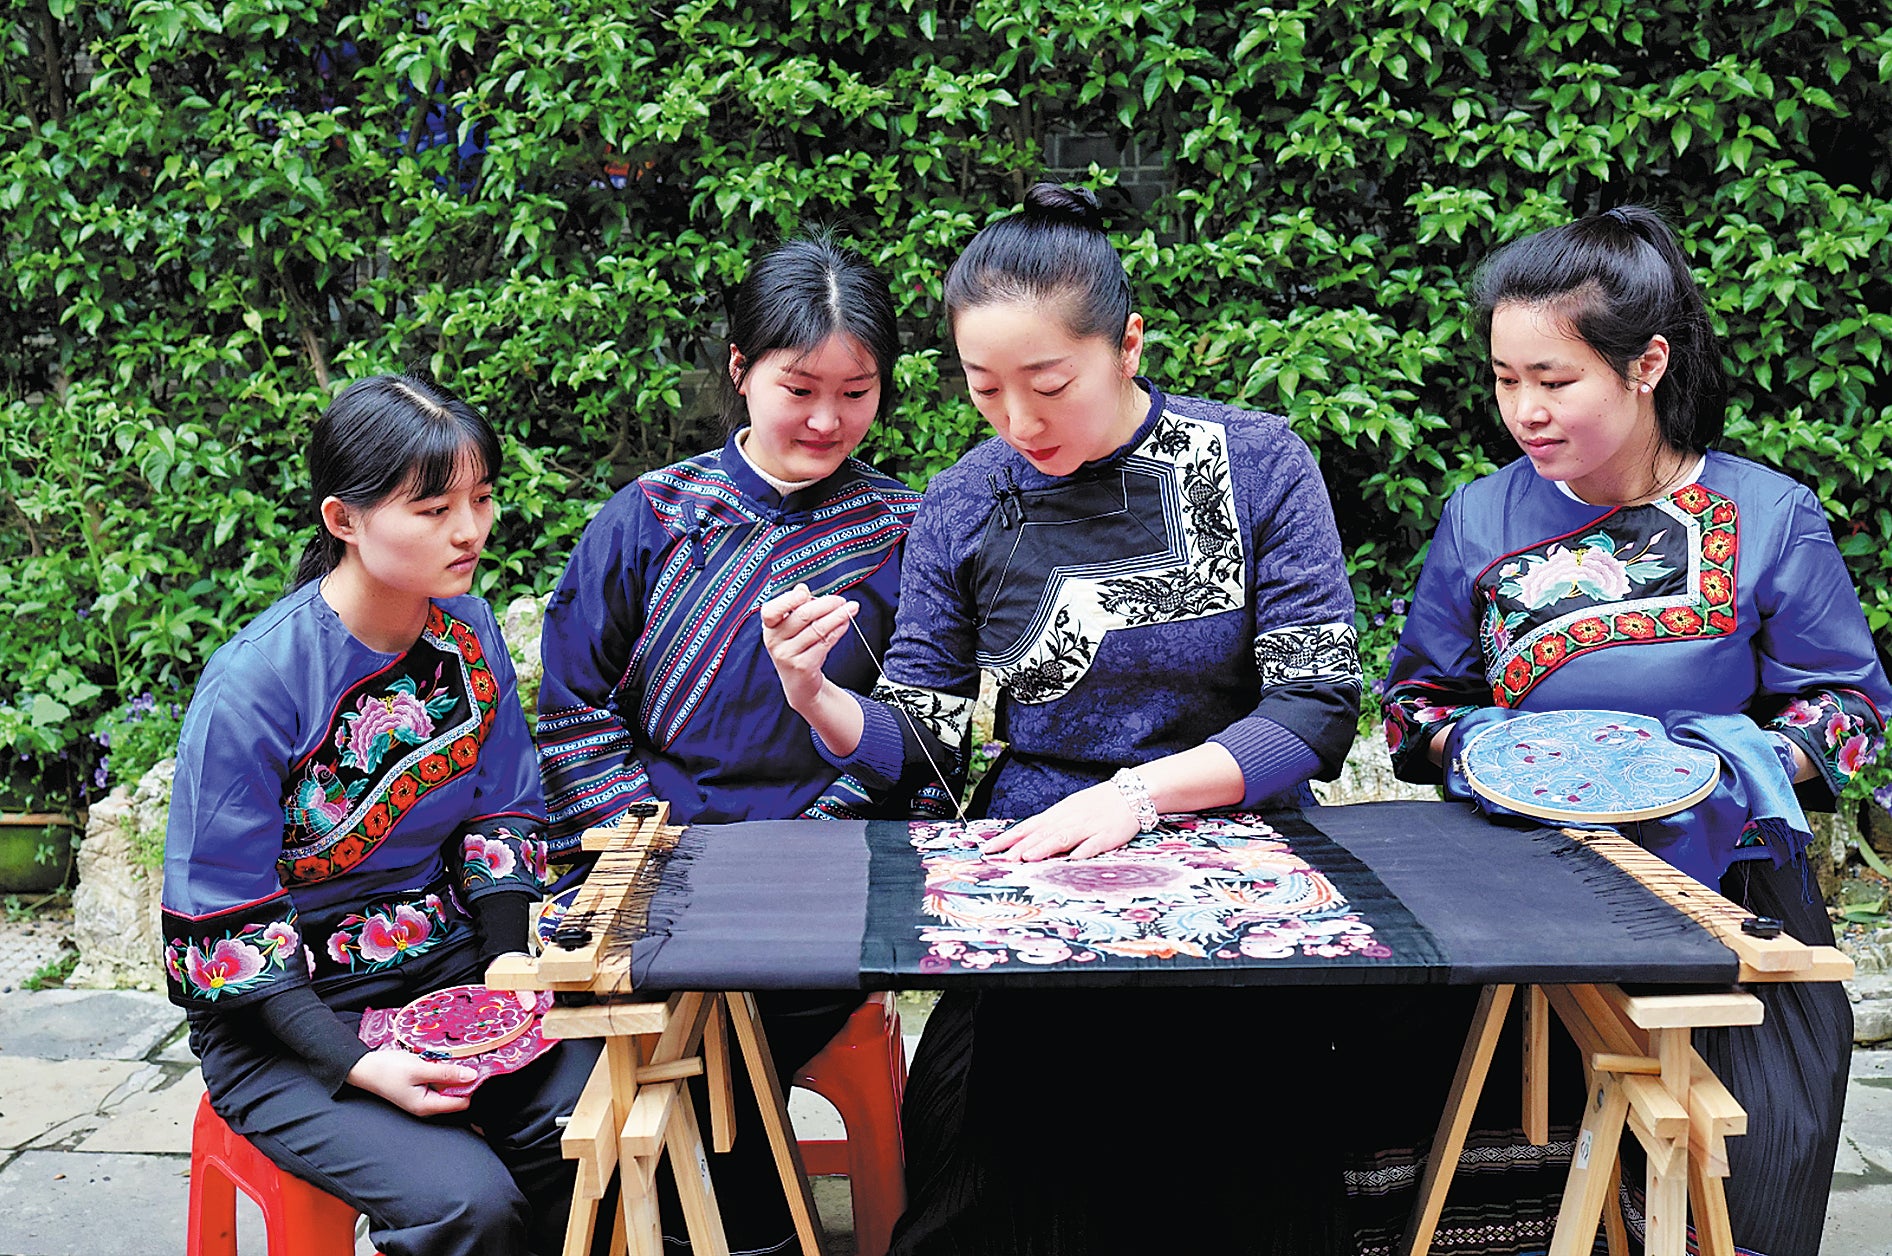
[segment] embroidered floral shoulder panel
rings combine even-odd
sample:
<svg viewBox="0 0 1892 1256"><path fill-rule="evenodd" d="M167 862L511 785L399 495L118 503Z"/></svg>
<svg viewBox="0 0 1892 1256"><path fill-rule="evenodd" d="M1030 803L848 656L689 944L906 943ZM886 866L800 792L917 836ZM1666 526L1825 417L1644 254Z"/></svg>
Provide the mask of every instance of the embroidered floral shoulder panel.
<svg viewBox="0 0 1892 1256"><path fill-rule="evenodd" d="M1739 521L1736 503L1700 484L1685 486L1663 501L1614 510L1581 530L1507 555L1490 564L1474 583L1481 651L1495 704L1515 708L1536 685L1570 659L1613 646L1724 636L1737 628L1736 579Z"/></svg>
<svg viewBox="0 0 1892 1256"><path fill-rule="evenodd" d="M1090 670L1106 634L1117 629L1203 618L1244 606L1244 543L1239 527L1225 428L1217 422L1165 412L1136 449L1104 475L1024 495L1022 520L996 511L981 548L977 590L985 618L978 661L1017 702L1046 703L1067 694ZM1062 527L1081 520L1083 529Z"/></svg>
<svg viewBox="0 0 1892 1256"><path fill-rule="evenodd" d="M475 631L435 606L418 642L392 664L349 688L338 703L322 741L292 771L283 802L285 827L278 869L285 887L326 881L362 864L424 797L474 770L495 715L498 687Z"/></svg>

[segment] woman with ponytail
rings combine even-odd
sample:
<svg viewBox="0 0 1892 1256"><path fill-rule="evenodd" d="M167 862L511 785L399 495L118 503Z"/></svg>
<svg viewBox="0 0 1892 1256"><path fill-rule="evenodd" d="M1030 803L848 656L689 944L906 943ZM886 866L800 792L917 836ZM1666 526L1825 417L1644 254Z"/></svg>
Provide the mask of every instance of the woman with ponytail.
<svg viewBox="0 0 1892 1256"><path fill-rule="evenodd" d="M397 1050L368 1051L356 1031L365 1008L398 1008L424 993L481 980L492 957L525 949L528 908L544 890L545 822L538 772L505 645L489 607L468 592L492 523L501 445L477 410L416 379L383 375L345 388L315 426L308 453L317 526L289 593L215 652L199 684L181 733L165 856L163 929L170 998L186 1009L212 1107L275 1162L365 1212L376 1249L391 1256L558 1252L573 1178L556 1119L572 1109L597 1053L594 1043L562 1043L519 1071L489 1078L468 1096L443 1093L475 1079L474 1069Z"/></svg>
<svg viewBox="0 0 1892 1256"><path fill-rule="evenodd" d="M996 433L929 484L912 529L884 679L866 700L827 679L821 665L856 609L846 598L793 591L763 609L772 653L789 703L816 729L824 755L871 786L909 793L944 779L955 791L967 766L970 717L983 667L998 680L998 726L1009 746L974 798L974 813L1021 820L986 848L995 859L1090 858L1154 828L1159 813L1300 801L1309 776L1334 776L1353 738L1360 685L1350 588L1328 497L1311 453L1283 418L1168 394L1141 373L1145 326L1090 192L1040 183L1021 210L984 228L950 269L944 289L954 337L974 404ZM1319 1112L1324 1051L1301 1036L1312 995L1228 990L946 994L929 1020L907 1093L909 1208L893 1243L898 1253L1313 1252L1330 1246L1338 1212L1339 1164ZM1178 1063L1182 1054L1235 1048L1245 1077L1292 1076L1284 1086L1233 1086L1225 1072ZM1156 1142L1186 1155L1190 1167L1149 1180Z"/></svg>
<svg viewBox="0 0 1892 1256"><path fill-rule="evenodd" d="M1444 506L1392 665L1383 711L1395 769L1404 780L1443 783L1449 797L1473 800L1456 760L1471 733L1524 711L1614 709L1662 719L1671 736L1717 753L1723 764L1717 791L1688 812L1636 826L1638 840L1672 864L1811 945L1831 945L1834 937L1807 863L1807 808L1826 809L1877 749L1891 692L1827 520L1812 492L1785 475L1714 448L1723 430L1723 362L1700 291L1675 235L1653 211L1630 205L1528 236L1496 251L1474 279L1475 310L1488 347L1499 415L1525 456L1456 492ZM1729 1141L1728 1197L1735 1244L1760 1256L1815 1256L1837 1147L1852 1031L1849 1003L1838 983L1779 983L1751 988L1768 1006L1761 1026L1696 1032L1696 1047L1749 1113L1746 1135ZM1538 1251L1547 1241L1570 1152L1524 1145L1516 1111L1487 1106L1471 1141L1482 1169L1455 1186L1434 1252ZM1359 1162L1349 1177L1364 1250L1395 1238L1410 1203L1411 1172L1453 1069L1441 1053L1430 1078L1378 1071L1385 1092L1354 1095L1384 1131L1405 1111L1407 1128ZM1407 1041L1455 1052L1467 1009L1448 1027L1449 994L1417 995L1379 1008ZM1629 1166L1624 1210L1633 1233L1641 1232L1641 1179Z"/></svg>

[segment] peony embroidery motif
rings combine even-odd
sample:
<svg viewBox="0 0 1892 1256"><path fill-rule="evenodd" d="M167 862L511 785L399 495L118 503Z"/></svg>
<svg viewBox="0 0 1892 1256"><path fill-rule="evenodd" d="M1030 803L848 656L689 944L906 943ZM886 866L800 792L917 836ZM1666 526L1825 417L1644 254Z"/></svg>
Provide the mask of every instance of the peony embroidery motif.
<svg viewBox="0 0 1892 1256"><path fill-rule="evenodd" d="M451 934L444 902L438 894L428 893L424 898L409 902L384 903L343 917L327 940L326 951L329 960L347 971L379 971L436 948Z"/></svg>
<svg viewBox="0 0 1892 1256"><path fill-rule="evenodd" d="M356 711L342 714L342 727L335 732L334 745L341 753L341 766L366 773L375 772L388 752L396 746L419 746L435 735L435 721L449 714L458 700L451 688L439 693L444 668L436 667L430 691L434 696L422 699L413 676L397 678L387 693L379 696L363 695L357 699Z"/></svg>
<svg viewBox="0 0 1892 1256"><path fill-rule="evenodd" d="M285 917L267 922L253 922L220 939L169 938L163 957L168 976L190 994L211 1001L250 992L279 977L301 945L292 908Z"/></svg>
<svg viewBox="0 0 1892 1256"><path fill-rule="evenodd" d="M364 678L344 694L316 749L296 766L283 797L285 828L278 869L285 887L325 881L361 864L434 790L447 787L477 767L482 746L498 707L498 686L470 628L435 608L420 641L394 666Z"/></svg>
<svg viewBox="0 0 1892 1256"><path fill-rule="evenodd" d="M1537 610L1570 597L1586 596L1599 601L1614 601L1628 597L1632 587L1671 574L1673 569L1652 554L1667 532L1660 530L1626 555L1617 553L1617 540L1601 530L1585 537L1573 548L1553 544L1544 555L1528 555L1506 565L1498 592L1521 602L1529 610ZM1514 629L1527 615L1515 611L1505 619L1505 628Z"/></svg>

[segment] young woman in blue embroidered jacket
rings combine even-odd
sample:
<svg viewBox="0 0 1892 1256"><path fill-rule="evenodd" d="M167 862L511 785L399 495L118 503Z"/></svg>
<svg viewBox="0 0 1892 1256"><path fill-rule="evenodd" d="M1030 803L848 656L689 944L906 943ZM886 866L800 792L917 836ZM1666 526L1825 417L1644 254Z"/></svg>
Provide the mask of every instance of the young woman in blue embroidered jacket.
<svg viewBox="0 0 1892 1256"><path fill-rule="evenodd" d="M369 1052L355 1033L363 1009L398 1007L436 988L479 982L491 957L525 948L528 907L542 891L546 859L539 779L505 644L487 604L467 592L491 525L500 443L482 415L426 384L403 376L359 380L336 398L313 432L309 458L319 524L290 592L217 651L206 669L182 728L169 822L163 896L169 994L187 1013L214 1109L276 1162L365 1211L377 1249L392 1256L557 1252L573 1177L554 1121L576 1102L597 1051L594 1044L561 1044L520 1071L487 1079L468 1100L438 1090L471 1079L473 1070L395 1050Z"/></svg>
<svg viewBox="0 0 1892 1256"><path fill-rule="evenodd" d="M889 285L860 255L824 237L793 240L761 257L740 287L731 308L729 436L723 447L644 475L607 502L583 534L546 612L538 749L550 803L554 856L573 848L584 828L610 822L635 801L665 798L677 823L884 815L887 794L830 765L816 750L806 722L786 705L764 648L761 603L797 583L856 600L865 642L851 634L829 661L837 682L866 690L892 629L903 546L920 495L850 455L892 402L898 333ZM738 1087L738 1126L753 1132L710 1161L733 1253L786 1251L795 1241L786 1205L746 1087ZM759 1000L771 1050L785 1083L840 1027L859 999L766 991Z"/></svg>
<svg viewBox="0 0 1892 1256"><path fill-rule="evenodd" d="M792 591L770 608L774 656L790 703L809 717L833 762L868 783L906 788L965 771L969 720L982 667L997 679L999 735L1009 744L973 811L1023 819L987 849L1018 860L1094 856L1154 827L1158 814L1299 799L1309 776L1335 773L1353 737L1360 688L1351 594L1329 501L1311 453L1283 418L1165 393L1139 374L1144 324L1089 193L1040 183L1020 211L983 229L949 271L944 293L973 402L997 433L929 484L913 528L885 679L866 701L822 675L822 647L846 633L847 601ZM1205 999L1196 992L1118 992L1105 997L946 995L930 1019L908 1091L909 1209L894 1244L903 1256L959 1252L1308 1251L1332 1237L1340 1174L1317 1129L1298 1147L1230 1136L1256 1101L1205 1071L1154 1059L1243 1034L1250 1077L1274 1065L1300 1074L1267 1115L1287 1129L1318 1090L1319 1047L1263 1024L1322 1024L1295 991ZM1123 1162L1104 1149L1130 1138L1156 1140L1203 1160L1242 1156L1239 1192L1223 1189L1231 1163L1166 1174L1161 1189L1119 1177Z"/></svg>
<svg viewBox="0 0 1892 1256"><path fill-rule="evenodd" d="M1827 808L1877 747L1892 692L1818 499L1790 477L1720 450L1725 389L1720 349L1685 253L1657 214L1632 205L1516 240L1492 256L1474 285L1501 419L1526 456L1456 492L1445 506L1393 661L1383 710L1396 773L1468 797L1456 754L1471 734L1522 711L1620 709L1662 719L1672 735L1716 752L1723 764L1717 791L1685 814L1636 826L1638 840L1672 864L1810 943L1830 945L1834 936L1805 861L1810 834L1802 807ZM1697 1032L1696 1047L1748 1111L1748 1134L1729 1141L1728 1201L1735 1244L1761 1256L1812 1256L1818 1249L1839 1134L1852 1027L1845 993L1836 982L1755 985L1768 1009L1761 1026ZM1483 1145L1484 1169L1450 1204L1434 1250L1474 1253L1541 1249L1568 1159L1495 1136ZM1376 1114L1382 1123L1405 1110L1411 1129L1382 1143L1354 1182L1364 1245L1386 1240L1406 1215L1396 1171L1413 1158L1453 1065L1441 1057L1430 1090L1413 1071L1378 1074L1401 1083ZM1625 1180L1631 1231L1640 1231L1642 1182L1632 1171ZM1495 1112L1478 1128L1505 1130L1515 1119ZM1450 1046L1450 1027L1428 1037ZM1450 998L1416 999L1432 1010Z"/></svg>

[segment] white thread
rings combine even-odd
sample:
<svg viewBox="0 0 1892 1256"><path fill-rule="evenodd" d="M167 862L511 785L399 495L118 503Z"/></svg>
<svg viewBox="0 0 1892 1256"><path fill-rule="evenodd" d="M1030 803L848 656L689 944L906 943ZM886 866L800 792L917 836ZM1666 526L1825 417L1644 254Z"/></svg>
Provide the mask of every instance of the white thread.
<svg viewBox="0 0 1892 1256"><path fill-rule="evenodd" d="M912 714L896 703L887 703L897 713L905 717L915 733L917 743L932 770L953 803L959 821L963 826L967 821L967 817L957 793L953 790L947 777L928 750L925 738ZM850 616L849 622L875 666L880 679L886 680L884 668L854 617Z"/></svg>

